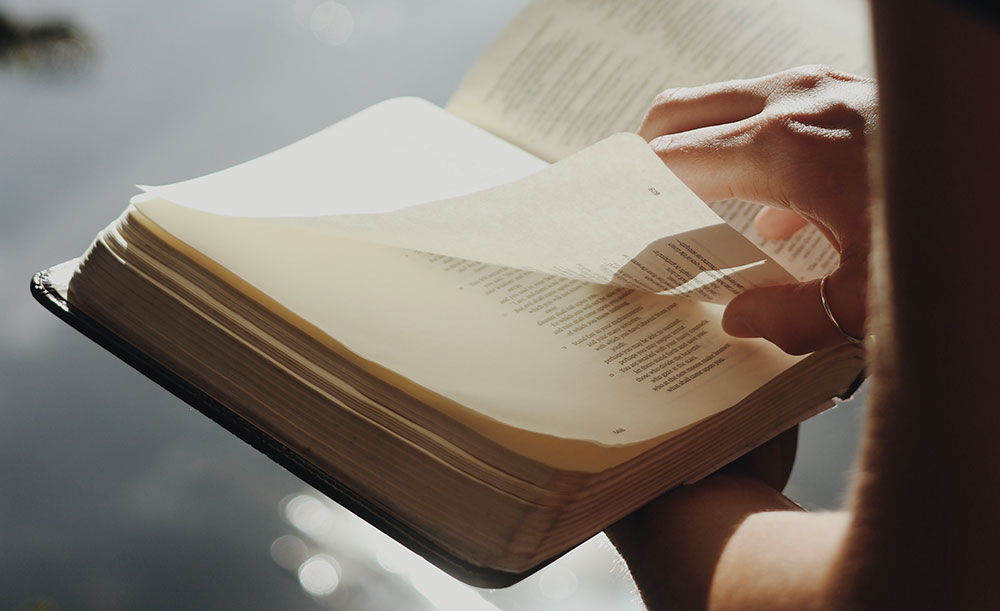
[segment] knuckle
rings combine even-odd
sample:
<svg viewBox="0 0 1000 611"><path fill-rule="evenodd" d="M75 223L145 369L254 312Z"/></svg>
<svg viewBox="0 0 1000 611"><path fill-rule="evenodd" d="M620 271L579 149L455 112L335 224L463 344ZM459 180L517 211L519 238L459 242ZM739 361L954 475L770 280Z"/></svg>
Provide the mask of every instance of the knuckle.
<svg viewBox="0 0 1000 611"><path fill-rule="evenodd" d="M800 105L789 105L769 111L764 130L767 136L803 149L803 153L812 150L817 146L826 147L832 144L863 144L866 137L869 120L866 114L845 101L836 99L823 99Z"/></svg>
<svg viewBox="0 0 1000 611"><path fill-rule="evenodd" d="M650 111L660 109L684 98L687 97L688 88L677 87L664 90L655 96Z"/></svg>
<svg viewBox="0 0 1000 611"><path fill-rule="evenodd" d="M795 150L802 145L804 130L801 118L796 111L786 110L768 112L766 117L759 125L756 133L758 141L767 142L769 146Z"/></svg>
<svg viewBox="0 0 1000 611"><path fill-rule="evenodd" d="M802 129L814 127L837 131L836 136L852 136L866 133L875 120L877 103L874 81L841 72L827 66L816 64L794 68L778 75L779 81L769 97L766 112L775 123L788 129L790 133L816 133L815 129Z"/></svg>
<svg viewBox="0 0 1000 611"><path fill-rule="evenodd" d="M868 117L864 109L851 101L838 97L827 97L808 110L803 117L809 119L817 125L849 129L853 133L863 133L868 121Z"/></svg>
<svg viewBox="0 0 1000 611"><path fill-rule="evenodd" d="M836 77L840 74L831 67L821 64L809 64L789 69L779 74L783 75L783 81L794 90L802 90L815 88L825 81Z"/></svg>

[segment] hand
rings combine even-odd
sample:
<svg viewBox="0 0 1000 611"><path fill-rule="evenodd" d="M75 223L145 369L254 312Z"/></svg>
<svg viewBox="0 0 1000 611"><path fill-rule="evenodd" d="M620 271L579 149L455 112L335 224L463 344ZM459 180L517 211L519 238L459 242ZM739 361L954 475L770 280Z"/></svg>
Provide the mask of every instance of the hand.
<svg viewBox="0 0 1000 611"><path fill-rule="evenodd" d="M857 337L864 336L868 261L870 246L868 205L869 190L866 146L877 121L876 82L819 66L806 66L759 78L665 91L658 96L639 130L664 162L706 202L735 197L768 205L758 216L755 226L764 238L785 238L807 222L814 224L840 253L840 266L828 277L826 296L835 318L847 333ZM828 318L820 300L819 279L803 283L750 289L732 300L726 310L722 327L734 337L765 337L789 353L804 353L846 341L843 335Z"/></svg>
<svg viewBox="0 0 1000 611"><path fill-rule="evenodd" d="M757 480L779 492L783 490L789 479L795 460L798 442L798 426L795 426L725 466L717 472L732 475L741 475Z"/></svg>
<svg viewBox="0 0 1000 611"><path fill-rule="evenodd" d="M726 548L749 517L760 512L798 512L800 508L780 493L791 467L796 437L794 428L721 470L695 483L673 489L606 529L607 535L625 560L649 609L708 609L712 589L716 587L715 578ZM756 537L762 547L756 551L758 560L776 551L775 537ZM754 574L755 582L767 581Z"/></svg>

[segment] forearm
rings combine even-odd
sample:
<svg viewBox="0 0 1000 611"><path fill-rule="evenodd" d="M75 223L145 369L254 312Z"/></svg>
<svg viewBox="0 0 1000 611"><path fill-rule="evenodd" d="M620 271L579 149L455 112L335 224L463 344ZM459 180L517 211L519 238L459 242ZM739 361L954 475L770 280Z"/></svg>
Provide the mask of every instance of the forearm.
<svg viewBox="0 0 1000 611"><path fill-rule="evenodd" d="M874 9L880 83L883 153L876 157L869 320L872 389L857 482L846 515L806 516L785 512L776 495L735 480L719 480L672 493L610 531L651 608L835 608L1000 608L1000 588L992 586L1000 569L1000 408L993 391L1000 329L996 316L1000 262L995 235L1000 222L995 164L1000 143L1000 83L994 74L1000 62L1000 25L984 22L937 0L875 0ZM670 137L660 152L668 163L689 150Z"/></svg>
<svg viewBox="0 0 1000 611"><path fill-rule="evenodd" d="M718 473L697 484L671 492L609 529L607 533L626 561L649 609L775 610L820 608L826 575L836 554L846 520L843 514L806 514L774 489L750 477Z"/></svg>

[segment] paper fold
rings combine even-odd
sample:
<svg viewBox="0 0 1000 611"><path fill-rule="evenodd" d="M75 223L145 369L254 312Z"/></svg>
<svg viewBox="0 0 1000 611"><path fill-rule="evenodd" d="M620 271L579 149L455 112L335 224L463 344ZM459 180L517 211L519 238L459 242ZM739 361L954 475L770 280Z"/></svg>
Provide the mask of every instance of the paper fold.
<svg viewBox="0 0 1000 611"><path fill-rule="evenodd" d="M782 267L713 212L674 176L641 138L633 134L617 134L550 166L524 153L500 152L508 169L499 176L506 183L486 188L468 159L454 159L470 135L469 128L438 108L430 124L407 137L395 105L427 104L412 100L394 100L371 108L301 142L234 168L174 185L144 188L148 195L135 198L136 208L180 206L207 214L252 218L344 238L659 293L664 293L722 304L749 287L795 282ZM448 142L448 147L427 147L428 129ZM462 171L461 176L449 175L449 160ZM391 176L380 176L378 168L395 168ZM471 142L468 151L485 150ZM490 181L499 178L493 167Z"/></svg>

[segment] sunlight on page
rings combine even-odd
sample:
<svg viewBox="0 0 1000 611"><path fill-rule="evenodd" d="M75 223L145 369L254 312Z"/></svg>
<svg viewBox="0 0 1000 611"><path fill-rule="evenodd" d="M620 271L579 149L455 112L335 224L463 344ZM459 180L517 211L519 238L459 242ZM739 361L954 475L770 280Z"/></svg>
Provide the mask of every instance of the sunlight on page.
<svg viewBox="0 0 1000 611"><path fill-rule="evenodd" d="M245 217L310 217L335 214L379 213L474 192L523 177L545 167L547 163L419 98L397 98L381 102L302 140L248 162L198 178L164 186L141 186L145 191L186 206L211 213Z"/></svg>
<svg viewBox="0 0 1000 611"><path fill-rule="evenodd" d="M486 189L540 163L513 152L476 128L454 120L442 110L419 100L405 99L385 103L346 120L316 136L235 168L174 185L149 188L149 194L202 212L263 218L330 235L599 283L690 297L721 304L748 287L793 282L790 274L720 218L671 173L638 135L618 134L520 180ZM374 197L371 209L380 214L348 214L369 196L373 160L365 158L367 150L392 151L393 157L380 160L377 171L394 176ZM410 205L430 195L472 190L476 192L421 205ZM152 215L150 208L170 205L142 197L135 201L139 210ZM385 127L399 121L400 111L408 118L398 129ZM483 164L500 168L488 177ZM712 283L693 281L708 274ZM360 152L352 159L352 140ZM429 150L427 142L440 140Z"/></svg>
<svg viewBox="0 0 1000 611"><path fill-rule="evenodd" d="M593 282L688 296L704 301L724 303L746 288L794 281L779 265L727 224L690 191L635 134L618 134L521 180L449 200L425 204L376 215L330 216L286 221L294 225L347 238ZM718 280L732 276L730 283L690 283L704 272L714 273Z"/></svg>
<svg viewBox="0 0 1000 611"><path fill-rule="evenodd" d="M134 207L161 228L237 275L335 340L366 368L382 368L471 410L516 428L613 445L637 443L683 427L732 405L797 361L766 342L731 338L721 331L721 306L655 294L687 285L703 301L722 303L749 285L788 281L790 276L695 197L636 135L617 135L550 167L475 128L451 121L441 109L409 98L376 106L333 127L337 138L316 137L235 168L176 185L153 188ZM452 198L396 210L392 196L411 204L435 194ZM361 167L370 162L366 148L387 152L377 172ZM378 214L354 215L371 190ZM426 147L440 125L450 139ZM437 158L416 172L423 154ZM544 168L517 182L517 173ZM350 158L356 146L360 162Z"/></svg>

